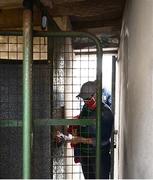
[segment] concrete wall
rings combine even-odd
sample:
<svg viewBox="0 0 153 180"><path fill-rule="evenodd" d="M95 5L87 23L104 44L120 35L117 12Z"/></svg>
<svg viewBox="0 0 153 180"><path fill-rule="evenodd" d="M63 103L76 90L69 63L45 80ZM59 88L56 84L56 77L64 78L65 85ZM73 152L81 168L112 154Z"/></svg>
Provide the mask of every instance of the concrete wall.
<svg viewBox="0 0 153 180"><path fill-rule="evenodd" d="M153 76L153 0L129 0L125 10L122 29L120 47L118 65L117 84L121 84L117 88L118 101L117 106L117 110L119 121L119 178L153 178L153 149L152 151L153 143Z"/></svg>

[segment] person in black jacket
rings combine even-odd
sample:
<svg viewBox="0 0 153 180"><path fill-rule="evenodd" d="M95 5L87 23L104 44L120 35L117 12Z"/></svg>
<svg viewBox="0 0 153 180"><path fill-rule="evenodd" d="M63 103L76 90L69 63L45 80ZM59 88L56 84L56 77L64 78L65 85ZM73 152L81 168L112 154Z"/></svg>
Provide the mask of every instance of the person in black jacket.
<svg viewBox="0 0 153 180"><path fill-rule="evenodd" d="M84 138L81 143L77 143L77 148L81 147L80 148L80 160L82 167L83 173L85 177L85 179L95 179L96 177L95 172L96 174L96 127L94 126L81 126L78 133L81 138ZM102 104L102 118L101 143L101 151L102 155L101 160L102 164L101 171L101 179L108 179L109 177L111 159L110 154L110 141L114 119L113 115L108 105L106 105L103 101ZM97 90L96 85L96 81L88 81L82 85L79 95L76 97L79 97L83 99L84 103L84 105L79 117L81 119L96 119L96 92Z"/></svg>
<svg viewBox="0 0 153 180"><path fill-rule="evenodd" d="M76 151L79 157L78 157L80 161L85 179L96 179L96 126L92 125L90 126L86 125L88 126L80 126L77 130L77 135L68 140L68 142L70 142L75 145L74 152ZM113 115L109 106L102 102L102 119L101 140L101 163L102 161L101 172L100 179L109 179L109 175L111 163L110 150L110 141L111 135L114 119ZM88 81L81 86L80 92L77 97L83 99L84 103L84 105L80 113L79 118L80 119L96 119L96 92L97 90L96 85L96 81Z"/></svg>

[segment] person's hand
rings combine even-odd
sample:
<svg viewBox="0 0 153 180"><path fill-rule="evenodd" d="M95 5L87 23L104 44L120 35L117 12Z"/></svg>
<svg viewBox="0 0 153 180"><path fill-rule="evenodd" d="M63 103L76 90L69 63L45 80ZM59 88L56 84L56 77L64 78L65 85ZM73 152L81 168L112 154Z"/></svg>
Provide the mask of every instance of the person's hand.
<svg viewBox="0 0 153 180"><path fill-rule="evenodd" d="M91 138L86 138L78 136L73 136L70 134L67 136L62 133L59 131L57 131L56 134L55 140L57 144L60 144L64 142L69 142L73 144L81 144L79 143L86 144L93 144L93 139Z"/></svg>
<svg viewBox="0 0 153 180"><path fill-rule="evenodd" d="M73 136L72 140L71 141L72 144L77 144L82 143L82 137L77 136Z"/></svg>
<svg viewBox="0 0 153 180"><path fill-rule="evenodd" d="M71 135L73 134L68 134L66 135L58 131L56 133L56 140L57 142L61 142L62 141L67 142L71 141L73 136Z"/></svg>
<svg viewBox="0 0 153 180"><path fill-rule="evenodd" d="M77 136L73 136L72 140L71 141L72 144L80 144L78 143L87 144L93 144L93 142L92 138L86 138Z"/></svg>
<svg viewBox="0 0 153 180"><path fill-rule="evenodd" d="M61 136L61 132L59 131L57 131L55 137L55 142L58 144L62 144L60 143L64 142L64 138Z"/></svg>

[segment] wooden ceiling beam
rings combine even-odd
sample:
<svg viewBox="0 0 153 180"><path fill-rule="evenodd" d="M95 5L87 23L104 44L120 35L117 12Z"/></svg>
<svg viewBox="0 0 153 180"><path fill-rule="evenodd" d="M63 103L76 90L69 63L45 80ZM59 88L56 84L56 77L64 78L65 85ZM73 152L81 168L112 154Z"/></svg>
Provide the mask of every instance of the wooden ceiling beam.
<svg viewBox="0 0 153 180"><path fill-rule="evenodd" d="M114 12L109 13L111 12L107 13L105 13L105 15L90 16L92 17L88 18L90 17L81 17L71 16L71 20L74 21L98 21L105 20L105 21L113 19L118 19L122 17L122 16L119 12L113 11Z"/></svg>
<svg viewBox="0 0 153 180"><path fill-rule="evenodd" d="M123 1L121 0L115 0L111 1L105 0L87 0L89 1L75 2L58 4L53 4L53 8L49 8L48 10L50 15L55 17L56 16L71 16L86 17L90 17L95 16L108 14L114 12L116 12L122 14L122 7L120 1Z"/></svg>
<svg viewBox="0 0 153 180"><path fill-rule="evenodd" d="M19 8L15 9L6 9L0 10L0 29L8 29L12 28L10 29L22 28L23 16L23 9ZM35 11L34 14L34 18L33 23L34 21L34 26L40 26L41 20L41 15L39 11Z"/></svg>
<svg viewBox="0 0 153 180"><path fill-rule="evenodd" d="M91 21L75 21L71 23L73 28L73 30L89 29L90 28L105 27L120 27L121 25L122 19L120 18L118 19L107 20Z"/></svg>
<svg viewBox="0 0 153 180"><path fill-rule="evenodd" d="M0 9L9 9L22 7L22 0L0 0Z"/></svg>
<svg viewBox="0 0 153 180"><path fill-rule="evenodd" d="M10 9L4 10L4 9L0 11L0 28L7 28L5 29L10 28L17 28L22 26L22 18L23 10L21 9L16 8L18 9Z"/></svg>
<svg viewBox="0 0 153 180"><path fill-rule="evenodd" d="M91 33L98 36L102 36L105 35L103 36L114 37L119 37L120 36L120 32L121 28L119 27L98 27L100 28L95 28L85 29L79 30L82 31L83 31Z"/></svg>
<svg viewBox="0 0 153 180"><path fill-rule="evenodd" d="M78 2L87 1L85 0L61 0L63 1L59 0L52 0L54 4L60 4L67 3Z"/></svg>

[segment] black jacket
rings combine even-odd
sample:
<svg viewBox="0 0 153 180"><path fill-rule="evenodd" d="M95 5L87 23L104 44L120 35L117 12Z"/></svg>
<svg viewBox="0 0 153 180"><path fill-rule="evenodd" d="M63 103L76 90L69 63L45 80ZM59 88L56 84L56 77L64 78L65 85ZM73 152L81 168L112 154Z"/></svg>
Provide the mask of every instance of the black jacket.
<svg viewBox="0 0 153 180"><path fill-rule="evenodd" d="M102 103L102 123L101 128L102 126L101 133L101 144L102 148L106 145L110 144L109 142L111 135L113 125L114 121L114 117L108 105ZM92 125L90 126L81 126L79 132L80 136L88 138L94 138L96 141L96 126ZM96 110L97 109L93 110L88 109L84 104L84 106L80 114L80 119L96 119ZM95 145L91 145L81 144L81 149L84 149L85 152L88 148L94 148L95 150Z"/></svg>

